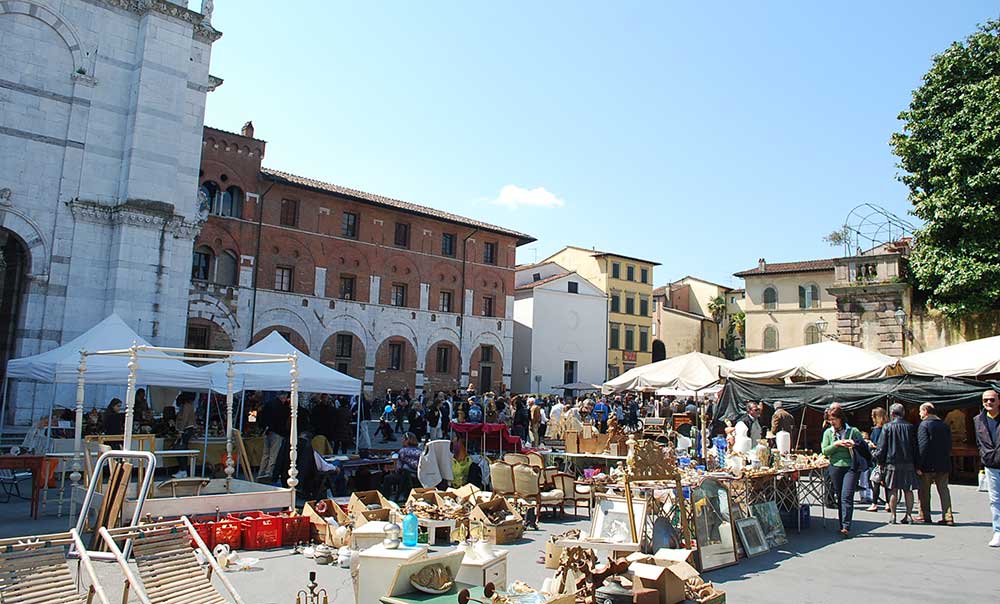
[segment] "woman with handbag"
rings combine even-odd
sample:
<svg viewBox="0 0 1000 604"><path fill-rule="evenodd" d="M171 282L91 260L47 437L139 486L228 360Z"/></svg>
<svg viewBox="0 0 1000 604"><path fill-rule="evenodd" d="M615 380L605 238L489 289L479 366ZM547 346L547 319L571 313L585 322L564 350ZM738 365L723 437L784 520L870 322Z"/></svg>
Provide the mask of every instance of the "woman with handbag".
<svg viewBox="0 0 1000 604"><path fill-rule="evenodd" d="M912 524L913 492L919 485L914 463L917 458L917 449L916 428L905 420L905 408L900 403L895 403L890 408L891 421L884 426L879 439L876 457L880 466L884 467L884 483L890 494L889 503L892 516L891 523L895 525L899 491L903 492L906 508L902 524Z"/></svg>
<svg viewBox="0 0 1000 604"><path fill-rule="evenodd" d="M876 462L871 471L869 478L873 492L871 505L865 510L871 512L877 512L880 502L879 495L881 491L885 490L886 510L887 512L891 511L888 504L890 494L884 482L884 468ZM874 407L871 412L871 417L873 425L868 442L869 448L877 454L877 447L883 428L887 421L887 415L885 409L881 407Z"/></svg>
<svg viewBox="0 0 1000 604"><path fill-rule="evenodd" d="M829 472L833 483L833 492L838 504L838 514L840 522L840 534L845 537L849 536L853 516L854 506L853 501L860 473L868 469L868 464L865 459L868 449L859 430L847 424L843 409L838 406L833 406L828 410L827 417L830 424L822 436L822 454L830 460Z"/></svg>

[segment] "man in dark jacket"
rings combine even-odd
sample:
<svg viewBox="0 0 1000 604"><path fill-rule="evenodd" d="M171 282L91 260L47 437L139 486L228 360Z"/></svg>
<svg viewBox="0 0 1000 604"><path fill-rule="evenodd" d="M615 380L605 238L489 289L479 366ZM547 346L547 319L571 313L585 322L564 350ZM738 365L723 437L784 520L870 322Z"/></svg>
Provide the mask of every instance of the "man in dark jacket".
<svg viewBox="0 0 1000 604"><path fill-rule="evenodd" d="M917 471L920 481L918 494L920 516L915 521L931 523L930 504L930 486L935 484L941 503L943 517L939 524L954 525L953 515L948 480L951 467L950 455L952 442L950 429L936 414L933 403L925 403L920 406L919 414L922 420L918 428L917 435L918 448Z"/></svg>
<svg viewBox="0 0 1000 604"><path fill-rule="evenodd" d="M988 545L992 547L1000 547L1000 398L996 390L986 390L982 396L982 402L983 410L974 420L977 442L986 476L992 515L993 536Z"/></svg>

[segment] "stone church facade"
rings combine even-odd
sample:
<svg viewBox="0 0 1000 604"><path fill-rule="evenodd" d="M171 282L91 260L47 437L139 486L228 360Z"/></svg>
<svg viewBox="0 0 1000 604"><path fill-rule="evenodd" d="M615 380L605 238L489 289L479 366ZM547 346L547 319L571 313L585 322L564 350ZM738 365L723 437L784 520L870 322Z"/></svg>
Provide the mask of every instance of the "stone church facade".
<svg viewBox="0 0 1000 604"><path fill-rule="evenodd" d="M184 344L193 243L201 224L197 197L206 93L222 82L208 74L212 44L222 35L211 26L211 1L205 2L206 15L189 9L186 2L161 0L0 0L0 239L2 284L0 334L0 369L8 359L43 352L70 340L114 311L155 345ZM35 401L65 403L67 397L47 386L13 382L7 420L29 421Z"/></svg>

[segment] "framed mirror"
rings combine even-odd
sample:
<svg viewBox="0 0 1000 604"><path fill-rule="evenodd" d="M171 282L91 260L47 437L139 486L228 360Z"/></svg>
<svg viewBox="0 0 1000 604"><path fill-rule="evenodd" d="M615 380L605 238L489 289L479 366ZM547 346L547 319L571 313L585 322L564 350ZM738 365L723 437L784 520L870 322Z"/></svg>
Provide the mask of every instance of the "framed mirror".
<svg viewBox="0 0 1000 604"><path fill-rule="evenodd" d="M713 478L707 478L691 491L691 503L698 549L699 569L703 572L737 563L737 540L729 491L724 483Z"/></svg>

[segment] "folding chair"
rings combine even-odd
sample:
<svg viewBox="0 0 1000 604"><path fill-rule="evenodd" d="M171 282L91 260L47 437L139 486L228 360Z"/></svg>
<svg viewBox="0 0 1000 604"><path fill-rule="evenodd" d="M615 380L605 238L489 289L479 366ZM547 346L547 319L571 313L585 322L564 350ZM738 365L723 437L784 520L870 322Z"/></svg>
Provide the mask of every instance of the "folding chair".
<svg viewBox="0 0 1000 604"><path fill-rule="evenodd" d="M244 604L242 600L187 517L178 520L110 530L102 527L99 532L126 577L126 581L122 601L127 601L130 587L142 604ZM117 541L132 540L132 551L139 577L134 575ZM231 600L217 589L212 580L213 570ZM201 553L210 566L203 570L195 554L195 549Z"/></svg>
<svg viewBox="0 0 1000 604"><path fill-rule="evenodd" d="M1 503L8 503L13 495L21 499L26 499L21 493L19 485L21 481L31 478L33 474L29 471L16 471L9 469L0 469L0 488L2 488L4 495L4 499Z"/></svg>
<svg viewBox="0 0 1000 604"><path fill-rule="evenodd" d="M91 604L96 594L99 604L109 604L109 600L97 579L91 560L76 530L72 529L67 533L22 537L0 540L0 601L22 604L52 604L56 603ZM82 566L90 581L90 586L86 595L79 593L67 556L70 545L77 552Z"/></svg>

